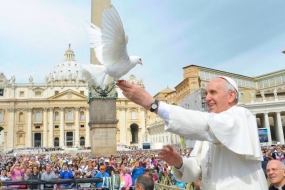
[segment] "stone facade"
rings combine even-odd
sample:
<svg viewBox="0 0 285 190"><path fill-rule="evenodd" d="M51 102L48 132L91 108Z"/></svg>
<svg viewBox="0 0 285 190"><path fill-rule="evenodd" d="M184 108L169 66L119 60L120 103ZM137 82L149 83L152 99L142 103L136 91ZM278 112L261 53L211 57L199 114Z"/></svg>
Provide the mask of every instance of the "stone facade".
<svg viewBox="0 0 285 190"><path fill-rule="evenodd" d="M13 148L28 147L90 147L90 136L88 124L89 122L89 115L88 94L89 90L88 85L84 78L80 74L80 65L75 59L74 53L69 45L68 49L65 53L64 61L54 67L52 71L45 79L45 83L36 83L31 76L28 83L16 83L16 77L13 76L9 81L4 73L0 73L0 129L3 129L0 134L0 149L9 150ZM142 140L141 136L145 133L145 110L141 107L128 101L122 94L119 89L116 89L119 97L116 101L116 114L119 121L116 130L116 141L118 145L141 147ZM132 74L128 81L143 86L143 80L138 80Z"/></svg>

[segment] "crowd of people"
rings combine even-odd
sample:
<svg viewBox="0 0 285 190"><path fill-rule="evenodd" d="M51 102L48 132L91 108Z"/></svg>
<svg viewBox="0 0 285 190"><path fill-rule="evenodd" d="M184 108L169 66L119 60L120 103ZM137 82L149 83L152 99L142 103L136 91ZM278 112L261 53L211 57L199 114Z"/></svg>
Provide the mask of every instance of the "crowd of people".
<svg viewBox="0 0 285 190"><path fill-rule="evenodd" d="M27 186L28 185L11 185L10 188L23 188L44 189L51 188L55 189L64 188L79 188L86 189L108 187L112 184L112 189L123 189L128 190L134 187L136 179L143 174L149 175L154 181L163 183L169 185L175 185L177 181L173 178L172 169L165 161L156 159L156 155L158 154L158 150L133 150L129 151L118 151L116 159L114 156L109 157L99 156L90 159L90 153L88 152L77 153L76 156L72 156L66 153L50 153L43 152L39 154L24 154L4 155L0 157L0 167L1 173L0 180L5 181L9 180L13 181L34 180L38 179L47 181L53 179L65 179L88 178L93 178L114 177L110 185L106 179L106 181L97 183L83 183L77 184L73 183L61 184L47 184ZM183 155L189 155L192 149L188 149L180 153Z"/></svg>

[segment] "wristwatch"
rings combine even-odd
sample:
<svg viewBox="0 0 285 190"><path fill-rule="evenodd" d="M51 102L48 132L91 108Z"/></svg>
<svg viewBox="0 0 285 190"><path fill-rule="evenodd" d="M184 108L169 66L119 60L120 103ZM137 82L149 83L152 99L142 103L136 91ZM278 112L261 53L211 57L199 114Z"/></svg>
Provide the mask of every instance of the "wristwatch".
<svg viewBox="0 0 285 190"><path fill-rule="evenodd" d="M150 111L153 112L158 108L158 106L159 100L155 99L155 100L151 105Z"/></svg>

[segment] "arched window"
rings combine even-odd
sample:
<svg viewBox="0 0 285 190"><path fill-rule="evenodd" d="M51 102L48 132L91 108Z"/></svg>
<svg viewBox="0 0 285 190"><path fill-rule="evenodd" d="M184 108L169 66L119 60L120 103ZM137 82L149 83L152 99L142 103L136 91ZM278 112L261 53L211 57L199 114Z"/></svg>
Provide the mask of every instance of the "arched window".
<svg viewBox="0 0 285 190"><path fill-rule="evenodd" d="M85 144L85 138L84 137L80 137L80 146L84 146Z"/></svg>
<svg viewBox="0 0 285 190"><path fill-rule="evenodd" d="M84 120L85 118L84 112L82 110L80 113L80 120Z"/></svg>
<svg viewBox="0 0 285 190"><path fill-rule="evenodd" d="M55 119L53 120L58 121L59 121L59 113L57 112L55 112Z"/></svg>
<svg viewBox="0 0 285 190"><path fill-rule="evenodd" d="M70 121L72 120L72 111L67 111L67 120Z"/></svg>
<svg viewBox="0 0 285 190"><path fill-rule="evenodd" d="M3 122L3 114L4 113L0 112L0 122Z"/></svg>
<svg viewBox="0 0 285 190"><path fill-rule="evenodd" d="M138 136L139 128L137 124L131 124L130 128L131 130L132 139L131 143L138 143Z"/></svg>
<svg viewBox="0 0 285 190"><path fill-rule="evenodd" d="M37 121L41 121L41 114L38 110L35 115L35 120Z"/></svg>
<svg viewBox="0 0 285 190"><path fill-rule="evenodd" d="M131 119L137 119L136 115L136 111L134 110L132 110L131 115Z"/></svg>
<svg viewBox="0 0 285 190"><path fill-rule="evenodd" d="M24 121L24 116L22 112L20 112L19 115L19 120L20 122Z"/></svg>

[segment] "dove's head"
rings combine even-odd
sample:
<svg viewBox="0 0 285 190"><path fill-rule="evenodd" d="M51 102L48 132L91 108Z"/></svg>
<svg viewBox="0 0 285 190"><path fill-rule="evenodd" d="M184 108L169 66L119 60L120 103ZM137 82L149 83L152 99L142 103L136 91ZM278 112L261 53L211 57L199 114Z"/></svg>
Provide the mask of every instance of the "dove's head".
<svg viewBox="0 0 285 190"><path fill-rule="evenodd" d="M138 56L130 56L130 62L134 64L141 64L142 66L142 59Z"/></svg>

